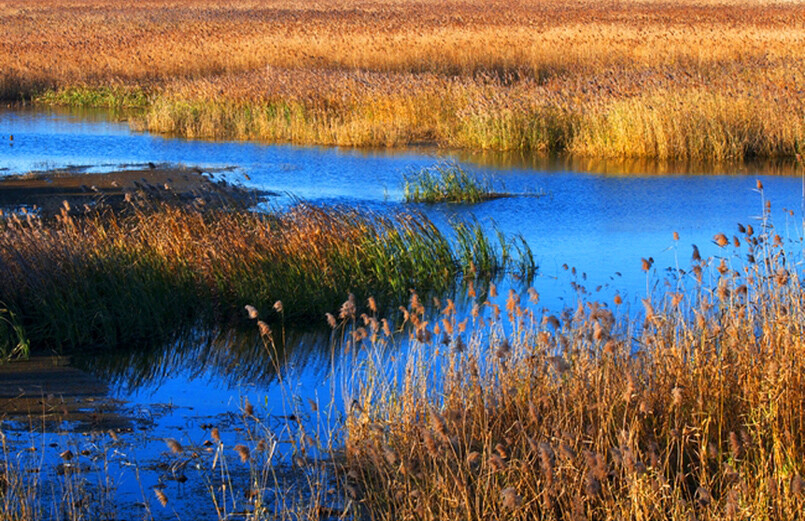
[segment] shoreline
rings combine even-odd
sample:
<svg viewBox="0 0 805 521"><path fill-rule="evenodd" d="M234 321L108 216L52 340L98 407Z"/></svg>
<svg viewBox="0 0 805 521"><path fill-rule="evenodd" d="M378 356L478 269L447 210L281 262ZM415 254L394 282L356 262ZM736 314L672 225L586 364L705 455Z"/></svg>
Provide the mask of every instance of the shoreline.
<svg viewBox="0 0 805 521"><path fill-rule="evenodd" d="M117 211L138 200L142 201L207 207L248 208L258 203L261 198L279 195L273 191L247 189L222 179L214 180L213 174L220 173L223 169L203 170L197 167L151 164L119 166L133 166L133 169L115 169L107 172L89 173L85 171L93 166L72 167L0 177L0 209L8 211L33 210L48 218L66 209L72 214L105 209Z"/></svg>

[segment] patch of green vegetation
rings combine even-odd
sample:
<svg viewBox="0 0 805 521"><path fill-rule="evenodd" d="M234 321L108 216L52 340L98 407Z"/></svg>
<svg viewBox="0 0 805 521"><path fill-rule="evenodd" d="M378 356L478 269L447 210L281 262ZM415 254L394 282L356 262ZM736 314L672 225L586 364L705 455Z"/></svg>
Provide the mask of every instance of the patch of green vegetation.
<svg viewBox="0 0 805 521"><path fill-rule="evenodd" d="M6 360L18 357L28 357L30 350L30 343L27 337L24 329L14 312L6 307L0 306L0 363Z"/></svg>
<svg viewBox="0 0 805 521"><path fill-rule="evenodd" d="M80 85L48 90L34 98L34 103L57 106L67 106L89 108L129 109L145 109L149 103L148 96L143 88L139 87L119 86L95 86Z"/></svg>
<svg viewBox="0 0 805 521"><path fill-rule="evenodd" d="M441 202L476 203L504 195L494 191L490 180L471 174L457 163L447 161L405 175L404 196L405 202L414 202L437 203Z"/></svg>

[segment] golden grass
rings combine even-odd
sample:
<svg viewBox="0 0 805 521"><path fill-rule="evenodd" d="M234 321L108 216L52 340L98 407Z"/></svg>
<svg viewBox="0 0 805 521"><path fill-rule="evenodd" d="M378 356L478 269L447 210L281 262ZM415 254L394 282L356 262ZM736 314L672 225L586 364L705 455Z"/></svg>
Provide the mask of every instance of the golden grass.
<svg viewBox="0 0 805 521"><path fill-rule="evenodd" d="M347 484L361 511L370 519L486 519L662 520L703 519L802 519L805 506L805 345L803 338L805 320L800 271L793 268L775 231L764 226L754 233L749 228L734 240L716 236L725 257L694 262L679 282L645 300L641 317L629 319L617 298L614 303L579 301L578 307L555 317L541 309L533 289L524 297L511 293L504 307L481 298L467 323L449 302L430 311L415 297L405 312L406 326L413 348L392 362L382 355L391 339L375 329L351 340L357 349L371 352L365 373L349 381L352 405L346 424Z"/></svg>
<svg viewBox="0 0 805 521"><path fill-rule="evenodd" d="M195 0L108 3L95 0L68 3L49 0L35 3L12 1L0 5L0 28L5 36L0 45L0 94L6 98L39 95L52 88L48 102L93 104L95 96L70 96L75 88L138 91L135 102L148 108L138 124L149 130L201 137L221 137L303 143L395 146L424 141L455 147L530 150L592 156L726 159L786 155L801 150L805 125L803 95L805 60L805 7L801 4L741 0L719 3L704 0L601 2L551 0L417 3L407 0L376 0L348 6L329 0L320 3ZM114 105L114 100L101 95L99 104ZM688 120L683 128L672 123Z"/></svg>

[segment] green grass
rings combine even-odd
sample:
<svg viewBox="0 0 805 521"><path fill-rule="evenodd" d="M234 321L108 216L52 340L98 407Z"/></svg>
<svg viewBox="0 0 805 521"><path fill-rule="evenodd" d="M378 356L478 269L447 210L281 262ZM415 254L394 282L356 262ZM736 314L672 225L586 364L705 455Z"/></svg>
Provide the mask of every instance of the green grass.
<svg viewBox="0 0 805 521"><path fill-rule="evenodd" d="M16 315L12 310L5 308L0 302L0 363L5 360L17 357L27 357L30 352L30 344L25 332Z"/></svg>
<svg viewBox="0 0 805 521"><path fill-rule="evenodd" d="M148 95L144 89L139 87L118 85L102 86L74 85L55 89L49 89L33 98L34 103L43 105L79 107L84 108L129 109L146 109L150 104Z"/></svg>
<svg viewBox="0 0 805 521"><path fill-rule="evenodd" d="M404 178L404 202L411 202L438 203L442 202L463 203L476 203L501 196L501 194L494 191L490 180L471 174L460 165L453 162L444 162L425 168L406 174Z"/></svg>

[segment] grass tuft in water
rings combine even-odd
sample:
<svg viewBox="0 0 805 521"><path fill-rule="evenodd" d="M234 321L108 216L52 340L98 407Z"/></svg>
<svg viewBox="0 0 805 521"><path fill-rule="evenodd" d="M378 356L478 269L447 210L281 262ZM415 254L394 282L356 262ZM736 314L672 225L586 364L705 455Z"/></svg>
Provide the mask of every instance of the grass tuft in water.
<svg viewBox="0 0 805 521"><path fill-rule="evenodd" d="M404 202L429 203L449 202L458 203L476 203L486 200L503 196L493 191L492 184L488 178L484 178L471 174L460 165L454 162L446 161L405 175L404 194Z"/></svg>

